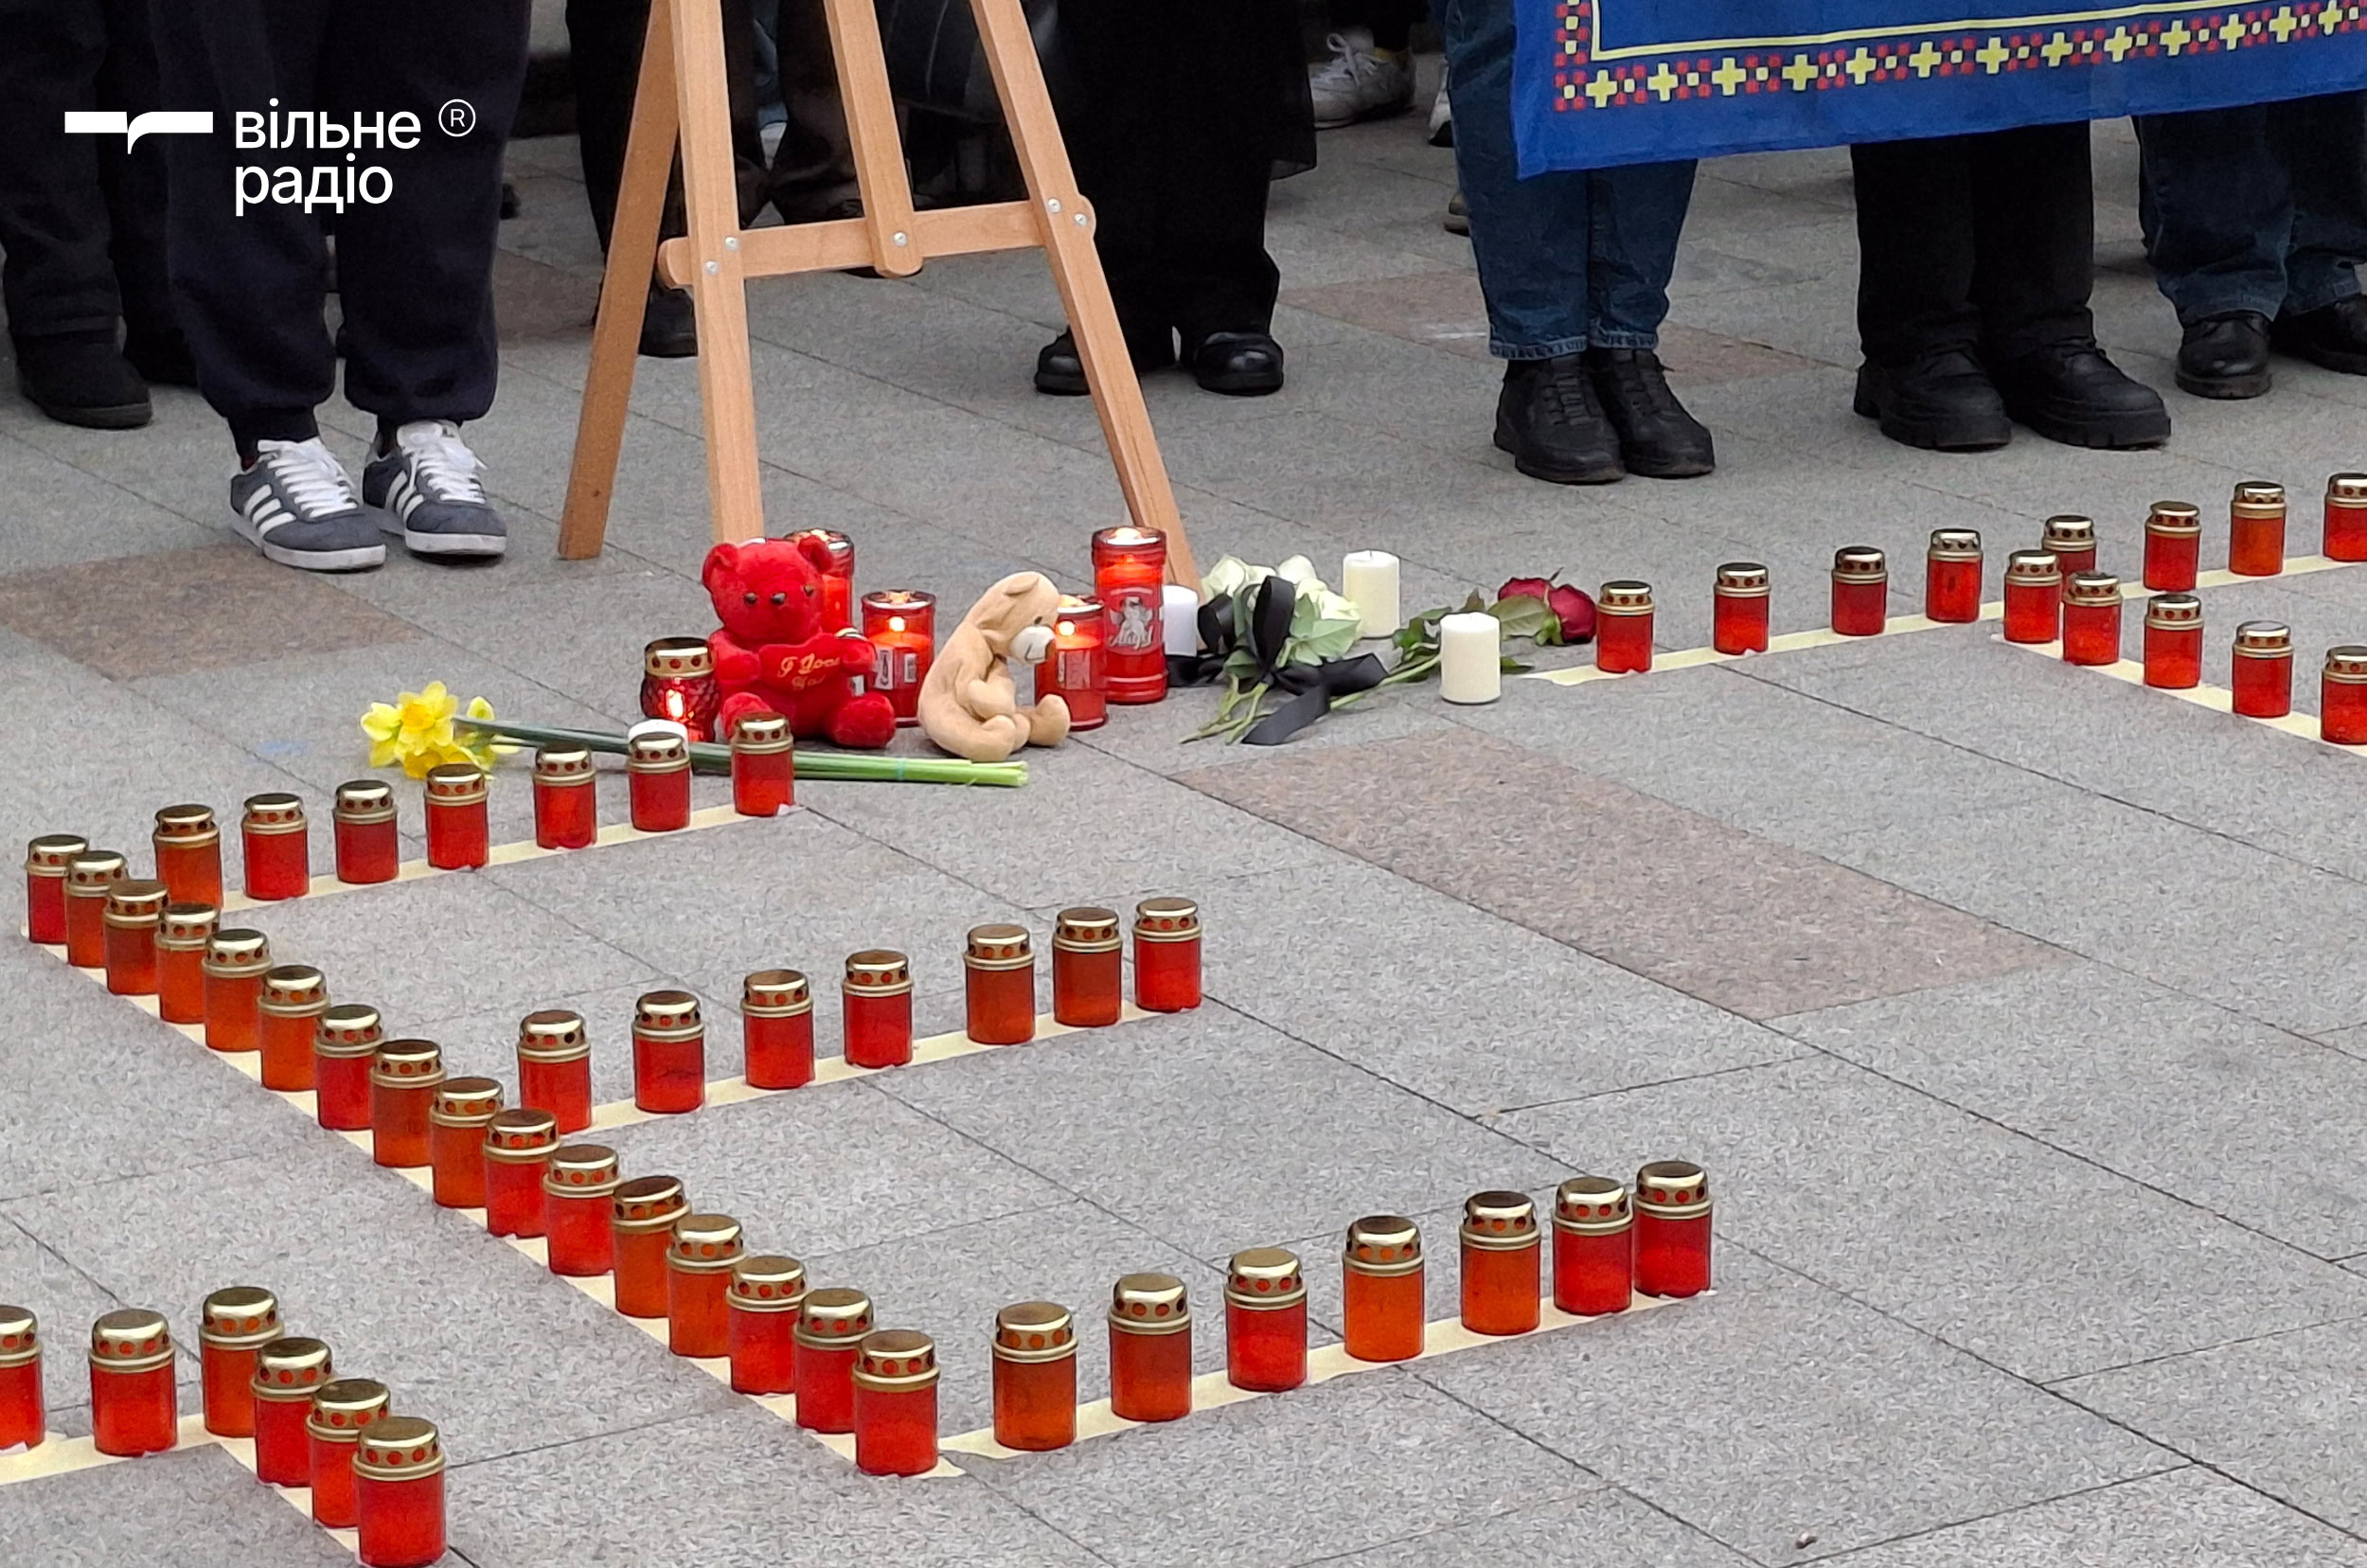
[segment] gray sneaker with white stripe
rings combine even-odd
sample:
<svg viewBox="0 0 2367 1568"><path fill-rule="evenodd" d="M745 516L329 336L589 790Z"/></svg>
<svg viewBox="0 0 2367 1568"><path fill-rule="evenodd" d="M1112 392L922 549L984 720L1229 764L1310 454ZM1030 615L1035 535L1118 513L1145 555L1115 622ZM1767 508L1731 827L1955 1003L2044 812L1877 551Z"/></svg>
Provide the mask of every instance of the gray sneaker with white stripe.
<svg viewBox="0 0 2367 1568"><path fill-rule="evenodd" d="M269 561L310 571L343 571L379 567L385 558L381 519L358 500L350 478L317 437L299 442L266 439L258 441L257 460L231 479L230 499L235 526Z"/></svg>
<svg viewBox="0 0 2367 1568"><path fill-rule="evenodd" d="M370 458L364 474L364 500L382 509L387 531L400 535L407 548L417 555L445 557L500 557L507 551L506 525L490 505L479 480L482 466L451 421L420 420L400 426L392 448Z"/></svg>

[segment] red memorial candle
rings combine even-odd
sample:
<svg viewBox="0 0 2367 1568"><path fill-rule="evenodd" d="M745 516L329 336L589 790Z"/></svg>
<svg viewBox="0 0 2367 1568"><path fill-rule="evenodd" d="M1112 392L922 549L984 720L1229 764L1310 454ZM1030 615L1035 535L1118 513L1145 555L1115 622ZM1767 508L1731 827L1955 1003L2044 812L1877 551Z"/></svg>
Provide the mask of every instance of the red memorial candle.
<svg viewBox="0 0 2367 1568"><path fill-rule="evenodd" d="M834 632L855 628L855 548L850 536L836 530L813 527L788 536L793 543L810 538L820 542L827 559L820 568L821 601L825 631Z"/></svg>
<svg viewBox="0 0 2367 1568"><path fill-rule="evenodd" d="M72 861L89 852L86 839L72 834L46 834L29 840L25 866L27 882L27 936L34 943L55 946L67 942L67 873Z"/></svg>
<svg viewBox="0 0 2367 1568"><path fill-rule="evenodd" d="M920 688L934 662L935 597L921 591L898 589L866 594L862 600L862 632L876 650L872 689L888 697L899 725L908 726L918 723L917 705Z"/></svg>
<svg viewBox="0 0 2367 1568"><path fill-rule="evenodd" d="M1886 560L1882 551L1867 546L1849 546L1836 552L1831 574L1830 629L1843 636L1875 636L1882 631L1887 617L1888 577Z"/></svg>
<svg viewBox="0 0 2367 1568"><path fill-rule="evenodd" d="M2322 552L2328 559L2342 561L2367 561L2367 473L2342 472L2329 477L2325 493Z"/></svg>
<svg viewBox="0 0 2367 1568"><path fill-rule="evenodd" d="M1649 585L1633 579L1604 582L1597 597L1596 667L1609 674L1648 671L1652 665L1654 604Z"/></svg>
<svg viewBox="0 0 2367 1568"><path fill-rule="evenodd" d="M485 1164L486 1224L489 1234L502 1237L535 1238L545 1234L543 1184L560 1139L555 1120L548 1112L520 1108L496 1113L486 1128L482 1151Z"/></svg>
<svg viewBox="0 0 2367 1568"><path fill-rule="evenodd" d="M640 692L640 709L646 718L667 721L683 726L691 741L705 741L717 738L715 728L721 694L715 675L712 652L703 638L671 637L653 640L645 646L644 677Z"/></svg>
<svg viewBox="0 0 2367 1568"><path fill-rule="evenodd" d="M335 873L338 881L353 885L392 882L398 874L400 858L396 809L391 787L379 780L359 780L338 785L332 809Z"/></svg>
<svg viewBox="0 0 2367 1568"><path fill-rule="evenodd" d="M315 1390L306 1423L310 1463L311 1506L315 1523L327 1528L351 1528L358 1520L358 1501L353 1467L361 1429L386 1413L391 1394L383 1383L365 1379L337 1379Z"/></svg>
<svg viewBox="0 0 2367 1568"><path fill-rule="evenodd" d="M906 955L891 950L867 950L848 955L842 987L843 1056L848 1065L870 1068L899 1065L911 1061L913 1041L911 1005L913 983Z"/></svg>
<svg viewBox="0 0 2367 1568"><path fill-rule="evenodd" d="M1553 1300L1557 1310L1576 1315L1594 1316L1627 1310L1631 1302L1633 1275L1633 1220L1628 1188L1621 1182L1597 1176L1579 1176L1566 1180L1557 1187L1554 1218Z"/></svg>
<svg viewBox="0 0 2367 1568"><path fill-rule="evenodd" d="M260 1082L264 1088L286 1093L314 1088L314 1042L320 1018L330 1003L325 978L319 970L308 965L278 965L263 974L259 1005Z"/></svg>
<svg viewBox="0 0 2367 1568"><path fill-rule="evenodd" d="M742 1020L744 1076L751 1087L773 1090L793 1089L811 1082L815 1071L811 993L806 975L794 970L777 969L757 971L745 977L740 1007Z"/></svg>
<svg viewBox="0 0 2367 1568"><path fill-rule="evenodd" d="M673 1176L638 1177L620 1183L613 1199L612 1222L615 1310L625 1315L648 1320L667 1317L667 1277L666 1260L674 1223L689 1212L683 1184Z"/></svg>
<svg viewBox="0 0 2367 1568"><path fill-rule="evenodd" d="M430 1568L445 1555L447 1544L443 1474L446 1460L436 1427L424 1419L403 1417L382 1417L362 1429L352 1465L355 1481L359 1560L364 1568Z"/></svg>
<svg viewBox="0 0 2367 1568"><path fill-rule="evenodd" d="M596 775L589 750L577 745L545 745L536 752L532 787L537 846L547 849L585 848L594 843L597 832Z"/></svg>
<svg viewBox="0 0 2367 1568"><path fill-rule="evenodd" d="M309 1487L311 1476L310 1434L307 1426L315 1391L331 1380L331 1351L327 1344L312 1338L289 1335L272 1340L258 1349L250 1387L254 1403L254 1453L258 1479L282 1487Z"/></svg>
<svg viewBox="0 0 2367 1568"><path fill-rule="evenodd" d="M204 1299L200 1310L201 1391L205 1430L219 1436L250 1437L255 1434L256 1403L253 1389L259 1351L283 1334L276 1298L270 1291L249 1286L236 1286L214 1291Z"/></svg>
<svg viewBox="0 0 2367 1568"><path fill-rule="evenodd" d="M593 1114L590 1052L587 1025L580 1014L569 1009L554 1008L535 1010L521 1021L516 1049L521 1106L551 1113L562 1136L590 1128Z"/></svg>
<svg viewBox="0 0 2367 1568"><path fill-rule="evenodd" d="M970 1040L985 1044L1014 1044L1033 1040L1035 1025L1034 954L1028 933L1022 926L991 923L970 930L964 959L966 977L966 1032Z"/></svg>
<svg viewBox="0 0 2367 1568"><path fill-rule="evenodd" d="M2042 528L2040 549L2055 556L2067 590L2071 578L2095 569L2097 544L2093 522L2089 517L2073 514L2061 514L2046 519Z"/></svg>
<svg viewBox="0 0 2367 1568"><path fill-rule="evenodd" d="M878 1330L861 1340L853 1374L853 1424L857 1468L870 1475L920 1475L934 1469L937 1462L936 1420L938 1370L933 1340L917 1330Z"/></svg>
<svg viewBox="0 0 2367 1568"><path fill-rule="evenodd" d="M996 1442L1022 1452L1042 1452L1067 1447L1076 1437L1077 1341L1071 1312L1063 1307L1048 1301L1030 1301L1008 1306L997 1312L992 1342L992 1428Z"/></svg>
<svg viewBox="0 0 2367 1568"><path fill-rule="evenodd" d="M2122 594L2119 579L2109 574L2087 572L2073 577L2064 596L2062 645L2063 658L2070 664L2087 666L2109 666L2120 658Z"/></svg>
<svg viewBox="0 0 2367 1568"><path fill-rule="evenodd" d="M687 1358L721 1358L729 1353L728 1289L733 1269L745 1254L741 1227L736 1220L718 1214L692 1214L676 1221L667 1254L668 1345L673 1354Z"/></svg>
<svg viewBox="0 0 2367 1568"><path fill-rule="evenodd" d="M1108 689L1105 652L1105 615L1098 600L1063 595L1053 626L1053 641L1043 659L1034 667L1035 700L1040 703L1049 696L1059 696L1069 709L1073 733L1101 727L1107 721Z"/></svg>
<svg viewBox="0 0 2367 1568"><path fill-rule="evenodd" d="M503 1088L496 1080L479 1076L447 1078L436 1091L429 1110L429 1141L433 1201L446 1208L483 1208L486 1204L486 1171L484 1149L489 1124L503 1108Z"/></svg>
<svg viewBox="0 0 2367 1568"><path fill-rule="evenodd" d="M1494 1335L1519 1334L1537 1328L1540 1320L1541 1240L1532 1202L1518 1192L1487 1190L1467 1200L1461 1236L1461 1322L1472 1332Z"/></svg>
<svg viewBox="0 0 2367 1568"><path fill-rule="evenodd" d="M1712 1206L1705 1172L1697 1165L1682 1161L1659 1161L1641 1167L1634 1185L1634 1226L1635 1289L1640 1293L1662 1297L1687 1297L1707 1290L1711 1284Z"/></svg>
<svg viewBox="0 0 2367 1568"><path fill-rule="evenodd" d="M1344 1256L1344 1346L1349 1357L1365 1362L1397 1362L1417 1357L1424 1347L1426 1327L1425 1265L1418 1230L1414 1221L1398 1215L1379 1215L1361 1218L1348 1227Z"/></svg>
<svg viewBox="0 0 2367 1568"><path fill-rule="evenodd" d="M2153 504L2146 521L2143 580L2145 587L2160 592L2188 592L2196 586L2199 568L2200 508L2186 502L2163 501Z"/></svg>
<svg viewBox="0 0 2367 1568"><path fill-rule="evenodd" d="M771 817L794 804L794 743L786 719L776 713L759 712L744 715L736 722L730 740L734 811L741 816Z"/></svg>
<svg viewBox="0 0 2367 1568"><path fill-rule="evenodd" d="M611 1273L614 1262L614 1204L620 1183L618 1157L611 1148L593 1144L562 1144L552 1152L541 1184L547 1266L554 1274L569 1277L593 1277Z"/></svg>
<svg viewBox="0 0 2367 1568"><path fill-rule="evenodd" d="M369 1128L372 1106L370 1078L377 1051L383 1041L381 1017L375 1008L353 1003L328 1007L316 1019L313 1044L313 1071L317 1120L323 1128L334 1131L362 1131Z"/></svg>
<svg viewBox="0 0 2367 1568"><path fill-rule="evenodd" d="M256 1050L259 1046L261 978L273 966L267 938L259 932L240 928L219 929L209 941L203 963L204 1042L214 1050L237 1053Z"/></svg>
<svg viewBox="0 0 2367 1568"><path fill-rule="evenodd" d="M2231 508L2229 571L2239 576L2263 577L2282 574L2284 565L2287 503L2283 486L2266 481L2244 481L2234 488Z"/></svg>
<svg viewBox="0 0 2367 1568"><path fill-rule="evenodd" d="M1124 704L1156 702L1166 697L1167 685L1163 624L1166 543L1163 533L1128 525L1100 530L1092 539L1096 597L1103 608L1105 689L1108 702Z"/></svg>
<svg viewBox="0 0 2367 1568"><path fill-rule="evenodd" d="M687 739L680 729L666 727L664 722L647 722L630 734L627 744L631 825L637 830L655 833L681 830L688 826L691 810L691 772Z"/></svg>
<svg viewBox="0 0 2367 1568"><path fill-rule="evenodd" d="M425 1040L406 1039L386 1042L380 1048L373 1065L371 1123L374 1163L391 1168L416 1168L431 1166L430 1117L437 1092L446 1078L438 1046Z"/></svg>
<svg viewBox="0 0 2367 1568"><path fill-rule="evenodd" d="M2200 599L2191 593L2157 595L2146 601L2144 627L2145 683L2149 686L2166 689L2192 689L2200 684L2204 613Z"/></svg>
<svg viewBox="0 0 2367 1568"><path fill-rule="evenodd" d="M1112 1414L1139 1422L1167 1421L1189 1415L1192 1405L1191 1318L1185 1285L1176 1276L1156 1273L1124 1274L1115 1283L1108 1320Z"/></svg>
<svg viewBox="0 0 2367 1568"><path fill-rule="evenodd" d="M1139 902L1133 926L1136 1002L1145 1011L1173 1012L1197 1008L1202 1001L1201 953L1202 930L1195 902L1180 898L1155 898Z"/></svg>
<svg viewBox="0 0 2367 1568"><path fill-rule="evenodd" d="M1226 1309L1228 1378L1235 1386L1257 1392L1279 1392L1301 1386L1307 1375L1307 1293L1297 1256L1281 1248L1254 1248L1237 1253L1230 1259L1225 1295Z"/></svg>
<svg viewBox="0 0 2367 1568"><path fill-rule="evenodd" d="M37 1317L31 1310L14 1306L0 1306L0 1452L37 1448L45 1438L45 1405L42 1379L41 1351Z"/></svg>
<svg viewBox="0 0 2367 1568"><path fill-rule="evenodd" d="M730 1384L735 1391L756 1397L794 1393L794 1330L807 1291L804 1266L796 1259L775 1255L743 1256L733 1267L727 1295Z"/></svg>
<svg viewBox="0 0 2367 1568"><path fill-rule="evenodd" d="M1980 617L1984 553L1981 534L1970 528L1943 528L1932 531L1928 543L1924 615L1929 620L1949 624L1973 623Z"/></svg>
<svg viewBox="0 0 2367 1568"><path fill-rule="evenodd" d="M148 1310L127 1309L107 1312L93 1323L89 1353L92 1437L98 1452L125 1458L169 1450L176 1445L178 1426L173 1347L164 1315Z"/></svg>
<svg viewBox="0 0 2367 1568"><path fill-rule="evenodd" d="M213 904L170 902L165 905L157 936L159 1016L165 1023L198 1025L205 1021L204 959L218 926L218 911Z"/></svg>
<svg viewBox="0 0 2367 1568"><path fill-rule="evenodd" d="M2057 560L2050 551L2015 551L2009 559L2004 586L2003 633L2005 641L2021 644L2043 644L2055 642L2060 634L2062 589L2061 574Z"/></svg>
<svg viewBox="0 0 2367 1568"><path fill-rule="evenodd" d="M444 763L430 770L424 780L424 810L428 864L441 870L474 869L486 864L489 856L489 783L486 774L470 762Z"/></svg>
<svg viewBox="0 0 2367 1568"><path fill-rule="evenodd" d="M2235 632L2232 664L2232 709L2237 715L2258 719L2285 717L2291 711L2293 650L2289 627L2268 619L2241 622Z"/></svg>
<svg viewBox="0 0 2367 1568"><path fill-rule="evenodd" d="M241 829L245 895L260 902L302 897L310 887L309 829L303 805L297 795L282 793L270 793L249 797L243 804Z"/></svg>
<svg viewBox="0 0 2367 1568"><path fill-rule="evenodd" d="M632 1029L635 1105L643 1110L659 1114L681 1114L698 1110L704 1101L704 1027L696 998L685 991L668 989L646 993L638 999Z"/></svg>
<svg viewBox="0 0 2367 1568"><path fill-rule="evenodd" d="M1771 579L1768 568L1756 562L1729 562L1717 568L1714 591L1713 648L1726 655L1766 651L1770 627Z"/></svg>
<svg viewBox="0 0 2367 1568"><path fill-rule="evenodd" d="M808 1291L793 1332L797 1425L808 1430L828 1434L849 1433L854 1427L853 1374L860 1342L871 1331L872 1304L863 1292L842 1287Z"/></svg>
<svg viewBox="0 0 2367 1568"><path fill-rule="evenodd" d="M1056 920L1052 960L1053 1011L1056 1022L1074 1027L1104 1026L1117 1023L1122 1014L1123 986L1122 940L1116 913L1097 906L1076 906L1060 911Z"/></svg>
<svg viewBox="0 0 2367 1568"><path fill-rule="evenodd" d="M2323 670L2321 693L2321 738L2328 741L2348 745L2367 745L2367 645L2341 645L2328 650Z"/></svg>
<svg viewBox="0 0 2367 1568"><path fill-rule="evenodd" d="M220 829L211 808L198 804L182 804L157 811L152 837L157 880L170 888L170 901L221 905L223 888Z"/></svg>
<svg viewBox="0 0 2367 1568"><path fill-rule="evenodd" d="M158 936L169 892L163 882L122 878L111 885L102 911L104 970L107 989L112 994L138 996L155 995L159 986Z"/></svg>
<svg viewBox="0 0 2367 1568"><path fill-rule="evenodd" d="M113 850L93 849L76 856L69 864L65 884L64 940L68 964L83 969L103 970L105 959L105 911L107 900L116 883L127 879L128 865L124 855Z"/></svg>

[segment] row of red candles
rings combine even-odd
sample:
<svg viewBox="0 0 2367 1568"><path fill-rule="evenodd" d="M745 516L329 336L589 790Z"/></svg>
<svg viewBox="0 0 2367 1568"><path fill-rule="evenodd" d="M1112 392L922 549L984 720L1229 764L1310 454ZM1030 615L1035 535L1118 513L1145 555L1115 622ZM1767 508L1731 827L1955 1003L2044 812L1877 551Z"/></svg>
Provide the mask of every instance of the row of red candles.
<svg viewBox="0 0 2367 1568"><path fill-rule="evenodd" d="M276 1296L254 1287L232 1287L210 1293L201 1307L201 1382L205 1428L214 1435L253 1439L257 1478L276 1486L310 1488L312 1517L323 1526L358 1528L360 1560L367 1568L426 1568L445 1554L444 1455L436 1427L422 1418L389 1414L390 1391L378 1381L335 1376L329 1347L320 1340L284 1334ZM105 1313L93 1326L88 1355L94 1447L104 1455L131 1457L171 1450L179 1441L174 1346L162 1313L129 1308ZM0 1305L0 1451L37 1447L46 1434L37 1316L26 1309Z"/></svg>

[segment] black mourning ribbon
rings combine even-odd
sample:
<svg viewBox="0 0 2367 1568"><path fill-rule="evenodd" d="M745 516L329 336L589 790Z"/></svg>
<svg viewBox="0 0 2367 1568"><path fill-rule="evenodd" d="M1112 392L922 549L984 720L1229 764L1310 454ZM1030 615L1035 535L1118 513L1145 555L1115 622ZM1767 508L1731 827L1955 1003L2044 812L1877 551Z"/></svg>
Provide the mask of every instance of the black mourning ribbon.
<svg viewBox="0 0 2367 1568"><path fill-rule="evenodd" d="M1295 600L1295 586L1280 577L1270 577L1258 585L1248 627L1238 626L1231 595L1201 604L1197 621L1203 652L1192 656L1170 655L1167 661L1171 685L1201 685L1216 678L1232 651L1245 648L1255 660L1259 681L1291 696L1241 738L1250 745L1279 745L1325 715L1333 700L1375 688L1388 676L1388 667L1376 655L1368 653L1311 666L1277 666L1289 639Z"/></svg>

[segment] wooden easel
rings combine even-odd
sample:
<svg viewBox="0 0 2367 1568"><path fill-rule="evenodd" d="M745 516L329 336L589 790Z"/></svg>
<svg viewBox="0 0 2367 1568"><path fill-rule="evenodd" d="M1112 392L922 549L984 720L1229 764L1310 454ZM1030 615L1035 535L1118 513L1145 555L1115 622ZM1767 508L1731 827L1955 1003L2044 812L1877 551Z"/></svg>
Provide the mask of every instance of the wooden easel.
<svg viewBox="0 0 2367 1568"><path fill-rule="evenodd" d="M862 218L747 230L739 226L718 0L653 0L596 326L559 545L561 558L585 559L600 552L621 448L652 262L663 281L692 293L715 539L742 541L764 533L744 287L746 279L868 265L886 276L911 276L932 257L1041 247L1066 312L1123 494L1134 523L1166 534L1169 579L1197 588L1200 580L1095 246L1093 211L1078 193L1020 0L970 0L1028 195L1024 201L916 212L872 0L824 0L863 209ZM688 235L659 243L661 215L677 144L680 150Z"/></svg>

